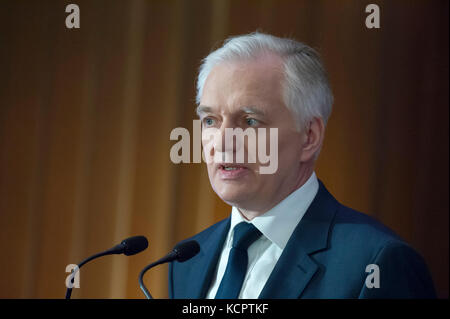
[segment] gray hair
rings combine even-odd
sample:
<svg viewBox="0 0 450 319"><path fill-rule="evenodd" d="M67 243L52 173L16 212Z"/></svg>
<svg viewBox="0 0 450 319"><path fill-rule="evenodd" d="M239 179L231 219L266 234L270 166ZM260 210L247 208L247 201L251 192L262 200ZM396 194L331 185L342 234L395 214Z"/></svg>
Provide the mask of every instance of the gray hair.
<svg viewBox="0 0 450 319"><path fill-rule="evenodd" d="M314 49L300 42L290 39L277 37L262 33L257 32L249 34L233 37L226 40L223 46L209 54L202 62L199 72L197 84L197 95L196 100L199 105L206 79L214 66L222 62L230 62L256 58L265 53L271 53L279 55L284 60L284 70L285 78L283 98L286 106L294 115L297 121L297 127L300 131L313 117L319 117L326 124L332 109L333 97L326 73L318 54Z"/></svg>

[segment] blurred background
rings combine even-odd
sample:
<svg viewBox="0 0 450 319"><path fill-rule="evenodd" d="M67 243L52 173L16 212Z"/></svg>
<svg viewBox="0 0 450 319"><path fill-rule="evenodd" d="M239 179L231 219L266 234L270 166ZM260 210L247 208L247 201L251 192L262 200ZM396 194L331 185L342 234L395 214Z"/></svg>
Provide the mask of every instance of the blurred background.
<svg viewBox="0 0 450 319"><path fill-rule="evenodd" d="M398 233L423 255L431 271L439 297L448 298L449 210L449 90L448 1L324 1L230 1L224 0L208 1L118 1L106 0L42 1L2 0L0 6L0 298L65 298L65 266L113 246L128 236L145 235L150 241L149 249L136 256L106 256L84 267L81 272L81 288L73 290L73 298L143 298L137 279L142 267L166 254L179 241L228 216L231 210L211 190L204 164L173 164L168 154L175 141L168 140L171 129L183 126L192 132L192 121L195 117L195 78L202 58L229 36L258 31L295 38L317 49L323 57L335 95L335 104L327 129L325 143L316 170L318 176L341 203L375 217ZM155 298L167 298L167 266L163 265L147 273L145 281ZM81 29L67 29L65 7L71 3L78 3L81 14ZM381 29L367 29L365 8L370 2L380 6Z"/></svg>

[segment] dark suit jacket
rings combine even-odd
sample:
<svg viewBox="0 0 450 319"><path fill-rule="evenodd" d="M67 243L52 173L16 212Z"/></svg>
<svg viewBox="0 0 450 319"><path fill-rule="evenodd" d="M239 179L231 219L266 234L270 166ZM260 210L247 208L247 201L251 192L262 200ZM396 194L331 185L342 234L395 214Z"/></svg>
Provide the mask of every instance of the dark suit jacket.
<svg viewBox="0 0 450 319"><path fill-rule="evenodd" d="M418 253L389 229L369 216L355 211L338 203L326 189L320 181L317 195L294 231L259 297L268 299L275 298L435 298L435 290L425 262ZM219 222L187 240L196 240L201 248L199 254L184 263L172 262L169 267L169 298L205 298L217 265L218 259L230 226L230 217ZM365 271L368 264L377 264L379 271L379 288L368 288L365 281L369 275L374 276L374 270ZM367 281L376 282L372 277Z"/></svg>

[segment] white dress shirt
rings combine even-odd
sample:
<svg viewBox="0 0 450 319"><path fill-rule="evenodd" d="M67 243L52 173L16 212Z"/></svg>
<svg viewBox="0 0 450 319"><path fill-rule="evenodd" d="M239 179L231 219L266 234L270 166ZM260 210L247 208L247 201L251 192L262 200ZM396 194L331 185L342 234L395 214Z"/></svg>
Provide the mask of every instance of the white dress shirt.
<svg viewBox="0 0 450 319"><path fill-rule="evenodd" d="M261 292L285 247L294 230L306 212L317 193L319 188L319 184L315 173L313 173L306 183L287 197L274 207L262 215L254 218L250 221L263 235L248 248L248 267L239 296L240 299L256 299ZM226 268L233 240L233 231L235 226L241 222L248 222L241 214L238 208L232 207L230 228L221 253L211 285L205 298L214 299L218 289Z"/></svg>

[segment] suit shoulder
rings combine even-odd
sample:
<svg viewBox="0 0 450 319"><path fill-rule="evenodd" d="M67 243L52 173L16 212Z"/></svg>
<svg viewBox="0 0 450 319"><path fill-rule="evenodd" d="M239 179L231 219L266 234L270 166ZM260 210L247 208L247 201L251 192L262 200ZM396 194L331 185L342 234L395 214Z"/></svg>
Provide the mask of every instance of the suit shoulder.
<svg viewBox="0 0 450 319"><path fill-rule="evenodd" d="M367 248L380 248L392 243L395 243L407 245L405 241L391 229L373 217L350 208L340 204L336 213L333 225L333 232L339 239L348 243L353 242L359 242Z"/></svg>
<svg viewBox="0 0 450 319"><path fill-rule="evenodd" d="M410 277L419 276L423 282L427 283L425 287L432 287L431 282L424 259L410 244L399 236L391 229L372 217L344 206L340 205L335 215L330 235L330 247L333 252L333 257L341 263L346 264L348 268L356 272L364 268L369 264L383 265L384 270L391 269L392 277L398 276L408 269L409 272L414 272ZM427 291L432 291L432 289L427 288Z"/></svg>

